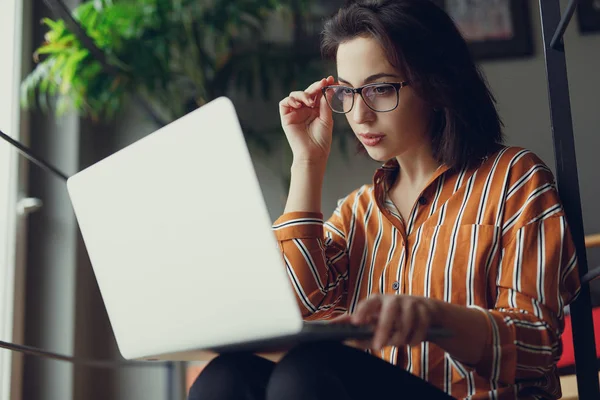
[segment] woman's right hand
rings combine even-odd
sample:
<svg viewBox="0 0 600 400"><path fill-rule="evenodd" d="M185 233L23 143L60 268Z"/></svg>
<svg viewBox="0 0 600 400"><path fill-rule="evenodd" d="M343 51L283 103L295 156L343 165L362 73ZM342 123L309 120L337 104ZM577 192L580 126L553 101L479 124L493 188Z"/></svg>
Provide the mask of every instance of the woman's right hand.
<svg viewBox="0 0 600 400"><path fill-rule="evenodd" d="M297 91L293 92L279 103L279 107L282 126L293 153L295 163L322 163L326 161L329 155L332 139L333 122L331 110L321 93L323 87L334 83L334 78L330 76L311 85L304 91Z"/></svg>

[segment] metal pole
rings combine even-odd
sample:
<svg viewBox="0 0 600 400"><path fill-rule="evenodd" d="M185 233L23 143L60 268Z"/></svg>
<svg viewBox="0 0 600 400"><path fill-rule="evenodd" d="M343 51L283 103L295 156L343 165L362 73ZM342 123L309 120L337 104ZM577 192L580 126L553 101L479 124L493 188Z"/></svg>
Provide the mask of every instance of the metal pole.
<svg viewBox="0 0 600 400"><path fill-rule="evenodd" d="M8 135L1 131L0 132L0 138L6 141L18 149L21 154L34 163L43 169L49 172L63 180L67 181L69 177L54 166L40 157L34 154L30 149Z"/></svg>
<svg viewBox="0 0 600 400"><path fill-rule="evenodd" d="M563 38L565 32L570 22L578 4L578 0L570 0L564 15L560 21L553 37L550 44L551 48L558 50L564 51L564 47Z"/></svg>
<svg viewBox="0 0 600 400"><path fill-rule="evenodd" d="M557 185L576 248L579 263L579 273L582 278L588 271L577 167L565 55L563 46L552 47L551 42L555 44L559 41L574 10L575 1L571 1L565 17L561 22L561 17L559 0L539 0L548 86L549 103L555 156ZM583 400L600 400L600 392L595 347L593 322L591 310L591 298L588 284L583 284L578 298L570 307L579 398Z"/></svg>

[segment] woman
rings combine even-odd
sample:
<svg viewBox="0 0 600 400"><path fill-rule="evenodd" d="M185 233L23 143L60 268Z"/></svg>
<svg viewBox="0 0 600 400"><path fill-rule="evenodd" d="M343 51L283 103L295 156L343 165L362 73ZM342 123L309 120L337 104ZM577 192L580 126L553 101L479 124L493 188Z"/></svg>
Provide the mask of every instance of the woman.
<svg viewBox="0 0 600 400"><path fill-rule="evenodd" d="M420 0L361 1L343 8L325 25L322 47L324 54L336 60L338 78L328 77L284 98L280 104L281 123L293 152L292 177L285 213L273 225L305 319L371 324L375 332L365 351L335 343L310 344L292 350L278 364L250 355L221 356L208 365L190 390L192 399L302 399L457 398L560 398L560 386L555 364L559 357L564 307L576 297L579 287L575 251L550 170L535 155L526 150L502 146L501 124L492 96L469 54L468 47L449 17L430 1ZM376 172L372 185L363 186L340 201L332 217L324 224L320 206L324 172L332 141L332 112L343 113L370 157L385 163ZM434 327L445 329L451 336L428 336Z"/></svg>

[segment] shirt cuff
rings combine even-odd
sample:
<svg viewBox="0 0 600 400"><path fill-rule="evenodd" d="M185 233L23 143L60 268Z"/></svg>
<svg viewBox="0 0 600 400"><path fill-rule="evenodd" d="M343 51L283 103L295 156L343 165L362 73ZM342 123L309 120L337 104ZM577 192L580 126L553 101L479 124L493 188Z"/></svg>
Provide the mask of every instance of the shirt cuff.
<svg viewBox="0 0 600 400"><path fill-rule="evenodd" d="M506 384L514 384L515 380L517 360L517 355L515 341L515 333L504 321L504 315L498 311L488 310L475 306L471 306L470 308L480 311L486 315L487 328L485 333L487 337L481 358L477 364L473 366L479 375L487 377L493 381Z"/></svg>
<svg viewBox="0 0 600 400"><path fill-rule="evenodd" d="M294 239L311 238L323 238L323 213L305 212L290 212L283 215L274 222L272 227L278 241L282 241Z"/></svg>

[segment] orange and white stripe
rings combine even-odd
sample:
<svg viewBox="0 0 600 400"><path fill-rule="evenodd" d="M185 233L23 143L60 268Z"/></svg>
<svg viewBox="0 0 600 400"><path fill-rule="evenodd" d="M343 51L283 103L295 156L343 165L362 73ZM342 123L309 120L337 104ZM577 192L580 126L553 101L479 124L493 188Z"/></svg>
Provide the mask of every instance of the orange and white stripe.
<svg viewBox="0 0 600 400"><path fill-rule="evenodd" d="M341 200L331 218L324 223L322 214L301 212L284 214L273 225L289 275L305 320L328 319L345 312L353 313L360 301L374 294L403 294L430 297L480 310L488 316L491 335L488 347L479 365L465 366L431 342L404 348L389 347L376 355L425 379L457 398L488 399L559 397L560 389L555 363L560 355L559 339L563 326L563 309L579 292L579 282L575 250L551 172L537 156L523 148L505 147L475 168L455 171L442 166L431 179L406 221L401 218L386 195L399 166L391 160L376 171L373 185L365 185Z"/></svg>

